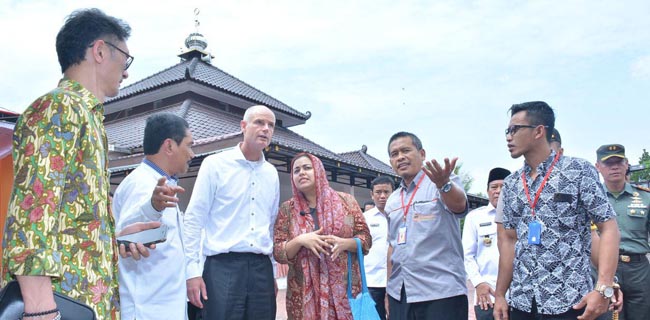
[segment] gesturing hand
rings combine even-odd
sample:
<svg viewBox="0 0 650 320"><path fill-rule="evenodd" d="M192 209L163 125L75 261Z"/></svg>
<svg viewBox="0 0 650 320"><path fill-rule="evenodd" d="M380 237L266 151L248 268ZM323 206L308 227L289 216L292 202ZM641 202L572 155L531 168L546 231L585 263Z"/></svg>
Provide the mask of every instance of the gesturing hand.
<svg viewBox="0 0 650 320"><path fill-rule="evenodd" d="M171 186L166 184L166 177L161 177L158 181L156 186L153 191L151 199L151 203L155 210L161 211L168 207L175 207L179 200L176 196L177 193L182 193L186 190L179 186Z"/></svg>
<svg viewBox="0 0 650 320"><path fill-rule="evenodd" d="M328 255L331 248L330 244L326 242L327 236L322 235L322 229L318 229L318 230L298 236L300 245L313 252L316 256L320 256L320 252L321 253Z"/></svg>
<svg viewBox="0 0 650 320"><path fill-rule="evenodd" d="M439 188L440 188L450 180L450 176L454 169L458 158L456 157L450 161L449 158L444 158L444 168L434 159L427 161L423 167L423 170L432 182Z"/></svg>

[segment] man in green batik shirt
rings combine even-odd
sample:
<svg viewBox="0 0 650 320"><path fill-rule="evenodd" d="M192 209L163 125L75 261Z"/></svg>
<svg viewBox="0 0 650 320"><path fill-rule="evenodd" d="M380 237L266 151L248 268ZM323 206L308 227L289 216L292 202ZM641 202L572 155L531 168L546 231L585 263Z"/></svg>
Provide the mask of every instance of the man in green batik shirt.
<svg viewBox="0 0 650 320"><path fill-rule="evenodd" d="M15 277L19 282L25 305L24 319L55 319L60 316L53 298L53 291L60 292L91 306L100 320L118 318L117 262L114 223L108 204L109 182L106 133L103 124L103 103L106 98L118 95L120 82L128 76L127 69L133 60L125 42L131 32L127 24L96 9L73 11L56 37L56 49L63 76L57 88L35 100L18 119L14 130L13 151L15 180L11 197L4 236L2 270L3 286ZM123 234L156 226L139 224L125 228ZM148 255L140 244L132 256ZM41 318L34 315L45 313Z"/></svg>
<svg viewBox="0 0 650 320"><path fill-rule="evenodd" d="M626 182L626 172L629 164L625 154L624 146L617 144L602 145L597 151L597 159L596 167L603 177L608 197L617 214L616 218L620 231L619 259L616 274L624 297L623 308L619 316L620 320L650 319L650 264L646 256L650 251L648 241L650 233L650 191L644 188L634 186Z"/></svg>

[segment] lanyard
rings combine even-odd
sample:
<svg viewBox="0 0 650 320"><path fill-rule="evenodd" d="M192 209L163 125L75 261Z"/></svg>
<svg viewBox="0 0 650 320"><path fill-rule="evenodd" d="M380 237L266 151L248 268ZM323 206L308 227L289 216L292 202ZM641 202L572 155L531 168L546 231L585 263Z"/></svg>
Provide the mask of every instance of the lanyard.
<svg viewBox="0 0 650 320"><path fill-rule="evenodd" d="M404 188L402 188L401 193L400 192L402 206L404 214L403 218L405 222L408 212L413 200L416 193L425 175L424 172L421 177L417 183L406 207L404 205Z"/></svg>
<svg viewBox="0 0 650 320"><path fill-rule="evenodd" d="M535 217L535 207L542 191L553 169L559 158L560 154L557 153L546 174L537 191L535 196L534 201L531 201L531 197L529 191L526 181L525 171L522 171L522 182L525 193L527 197L528 202L531 207L531 212L534 219Z"/></svg>

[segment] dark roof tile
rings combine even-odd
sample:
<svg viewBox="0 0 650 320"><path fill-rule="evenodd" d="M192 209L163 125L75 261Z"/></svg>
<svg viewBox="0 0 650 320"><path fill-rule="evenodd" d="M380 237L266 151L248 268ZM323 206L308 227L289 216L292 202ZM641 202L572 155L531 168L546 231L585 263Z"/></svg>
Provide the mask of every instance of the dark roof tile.
<svg viewBox="0 0 650 320"><path fill-rule="evenodd" d="M193 59L184 61L120 89L119 95L106 101L107 103L123 99L137 94L143 92L149 91L169 84L186 80L186 73L189 74L189 78L194 81L205 84L212 87L270 107L276 110L299 117L306 121L309 117L309 114L304 114L237 78L212 65L198 59L193 57Z"/></svg>

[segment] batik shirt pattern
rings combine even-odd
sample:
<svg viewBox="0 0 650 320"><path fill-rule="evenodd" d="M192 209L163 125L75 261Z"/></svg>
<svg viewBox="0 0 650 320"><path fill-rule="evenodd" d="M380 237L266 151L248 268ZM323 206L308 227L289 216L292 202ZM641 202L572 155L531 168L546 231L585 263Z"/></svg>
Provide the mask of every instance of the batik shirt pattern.
<svg viewBox="0 0 650 320"><path fill-rule="evenodd" d="M51 276L54 290L90 305L95 311L99 320L117 318L117 273L114 240L114 222L108 208L109 183L107 157L107 141L103 123L103 106L95 96L77 82L63 78L56 89L37 99L22 115L16 123L13 140L14 175L15 179L9 207L3 245L3 278L6 283L16 275Z"/></svg>
<svg viewBox="0 0 650 320"><path fill-rule="evenodd" d="M530 178L531 167L526 165L505 179L501 197L503 197L503 226L507 229L516 229L517 236L509 305L519 310L529 312L534 298L541 314L558 314L566 312L594 287L590 275L590 254L591 250L590 221L602 222L615 218L615 213L599 180L596 169L585 160L562 156L555 165L535 207L536 219L542 224L541 245L528 244L528 225L533 219L531 208L522 184L522 171L524 171L531 199L534 198L555 156L554 152L538 166L535 180Z"/></svg>

